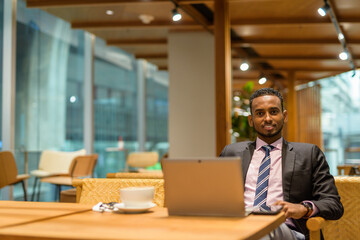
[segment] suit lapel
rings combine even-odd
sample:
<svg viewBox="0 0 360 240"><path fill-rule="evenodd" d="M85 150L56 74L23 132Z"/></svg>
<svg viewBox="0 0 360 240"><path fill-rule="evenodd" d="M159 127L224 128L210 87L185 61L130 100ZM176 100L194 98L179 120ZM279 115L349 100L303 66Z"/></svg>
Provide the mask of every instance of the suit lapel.
<svg viewBox="0 0 360 240"><path fill-rule="evenodd" d="M283 138L282 155L282 178L283 190L284 200L286 201L290 201L289 197L290 195L291 184L294 171L295 161L295 153L291 150L293 150L293 146L284 139Z"/></svg>
<svg viewBox="0 0 360 240"><path fill-rule="evenodd" d="M244 183L245 185L245 181L247 173L251 160L256 144L256 142L250 142L246 148L246 149L243 154L243 160L242 158L243 164L242 163L243 168L243 173Z"/></svg>

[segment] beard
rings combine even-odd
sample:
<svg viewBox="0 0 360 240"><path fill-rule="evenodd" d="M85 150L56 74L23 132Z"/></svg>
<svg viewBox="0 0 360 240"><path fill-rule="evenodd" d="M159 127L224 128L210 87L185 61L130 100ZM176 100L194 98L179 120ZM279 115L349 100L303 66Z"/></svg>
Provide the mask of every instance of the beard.
<svg viewBox="0 0 360 240"><path fill-rule="evenodd" d="M274 133L270 133L266 134L262 133L256 129L255 125L254 128L257 134L265 138L269 138L273 137L277 135L282 131L283 127L284 124L282 123L280 128Z"/></svg>

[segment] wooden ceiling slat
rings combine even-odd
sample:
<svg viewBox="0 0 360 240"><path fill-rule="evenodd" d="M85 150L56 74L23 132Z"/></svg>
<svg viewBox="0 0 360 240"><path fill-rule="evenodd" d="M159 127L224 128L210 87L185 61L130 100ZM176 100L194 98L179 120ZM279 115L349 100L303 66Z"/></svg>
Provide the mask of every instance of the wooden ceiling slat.
<svg viewBox="0 0 360 240"><path fill-rule="evenodd" d="M340 62L337 55L341 48L341 44L337 38L335 29L329 17L317 17L316 9L321 5L318 0L308 0L305 5L302 0L226 0L229 4L231 27L235 36L236 41L232 41L232 64L234 68L233 72L241 78L254 79L262 72L275 82L286 83L288 71L297 71L296 77L305 81L315 80L340 73L350 71L346 62ZM108 45L118 46L140 58L146 59L160 66L160 70L167 70L167 34L169 30L207 31L212 33L214 29L213 23L209 22L212 15L216 10L213 0L27 0L27 7L35 7L42 8L46 11L71 23L73 28L86 30L107 41ZM360 35L358 29L360 25L360 16L356 11L360 6L360 1L354 0L344 3L340 0L334 1L338 20L346 38L346 42L357 64L360 65ZM179 11L185 15L181 22L171 22L171 11L176 3L179 7ZM251 69L257 72L239 72L238 64L245 57L251 64ZM148 14L154 16L154 20L149 24L144 24L137 18L142 14ZM110 16L104 14L108 8L114 7L114 15Z"/></svg>
<svg viewBox="0 0 360 240"><path fill-rule="evenodd" d="M332 25L331 21L327 18L313 18L309 19L305 18L289 19L281 19L283 18L276 19L272 18L270 19L266 19L257 18L253 19L232 19L231 23L232 27L247 25L269 25L273 26L280 25L297 25L318 24L330 24ZM360 23L360 17L345 17L337 19L341 23Z"/></svg>
<svg viewBox="0 0 360 240"><path fill-rule="evenodd" d="M37 8L41 7L45 8L68 7L93 6L114 5L127 4L131 4L152 3L160 3L169 2L169 0L27 0L27 7L30 8Z"/></svg>
<svg viewBox="0 0 360 240"><path fill-rule="evenodd" d="M311 60L315 61L324 60L334 60L343 61L339 59L338 56L265 56L261 57L249 57L245 59L251 62L255 62L268 61L278 60L295 61L293 60L300 61L307 61ZM231 59L236 60L242 60L245 58L239 57L234 57ZM359 59L360 58L360 54L359 56L354 56L355 59Z"/></svg>
<svg viewBox="0 0 360 240"><path fill-rule="evenodd" d="M207 4L214 3L214 0L179 0L177 1L183 4ZM263 1L261 2L268 1L275 1L273 0L228 0L229 3L242 3L246 2ZM282 0L278 0L276 1L280 1Z"/></svg>
<svg viewBox="0 0 360 240"><path fill-rule="evenodd" d="M185 4L189 5L187 4L210 4L214 2L214 0L177 0L177 1L179 5Z"/></svg>
<svg viewBox="0 0 360 240"><path fill-rule="evenodd" d="M135 45L135 46L140 45L163 45L167 44L167 39L123 39L113 39L111 40L107 40L107 45L126 46L124 45L128 46Z"/></svg>
<svg viewBox="0 0 360 240"><path fill-rule="evenodd" d="M99 29L103 30L108 29L128 29L132 28L141 29L162 28L173 29L199 30L201 30L202 26L195 23L184 23L178 24L168 21L170 22L155 22L155 21L150 24L145 24L137 22L73 22L71 25L73 29Z"/></svg>
<svg viewBox="0 0 360 240"><path fill-rule="evenodd" d="M312 60L316 61L321 60L335 60L342 61L340 60L339 60L338 56L307 56L309 57L303 56L299 57L297 56L267 56L263 57L248 57L245 59L251 62L258 62L267 61L280 60L291 61L295 60L304 61ZM150 41L142 40L125 40L127 41L121 40L112 40L108 45L132 45L142 44L146 45L155 44L166 44L166 40L157 40L159 41L154 40ZM137 58L150 59L165 59L169 58L167 54L135 54L136 59ZM240 61L244 59L245 58L241 57L234 56L232 57L233 61ZM356 59L360 58L360 54L359 56L355 56Z"/></svg>
<svg viewBox="0 0 360 240"><path fill-rule="evenodd" d="M211 28L212 28L212 23L209 22L200 12L193 8L195 7L192 6L187 4L185 5L180 5L181 9L194 19L194 21L198 23L203 26L206 30L212 33L213 32ZM180 1L175 0L179 5ZM184 2L183 0L182 2Z"/></svg>
<svg viewBox="0 0 360 240"><path fill-rule="evenodd" d="M145 59L167 59L168 57L168 55L166 54L136 54L135 56L136 58Z"/></svg>
<svg viewBox="0 0 360 240"><path fill-rule="evenodd" d="M27 0L27 7L31 8L44 7L48 8L63 7L70 7L91 6L117 5L126 4L131 4L154 3L161 3L168 2L171 0ZM201 4L213 3L213 0L177 0L176 2L180 5Z"/></svg>
<svg viewBox="0 0 360 240"><path fill-rule="evenodd" d="M233 78L232 81L233 79L232 83L233 91L241 91L242 87L248 82L253 82L255 83L254 87L258 86L259 87L255 89L266 87L271 87L271 81L267 81L264 85L260 85L258 82L258 79L251 79L253 78L245 79ZM296 85L300 84L304 84L312 81L316 81L317 79L310 78L312 79L307 78L305 79L297 79L295 83L296 83ZM282 82L284 82L283 80Z"/></svg>
<svg viewBox="0 0 360 240"><path fill-rule="evenodd" d="M232 41L232 47L247 47L250 45L262 44L281 45L285 44L290 45L304 44L309 45L325 45L323 44L330 45L336 45L340 44L339 40L335 38L333 39L252 39L248 39L240 41ZM353 45L358 44L360 44L360 39L354 39L352 40L347 40L347 44Z"/></svg>
<svg viewBox="0 0 360 240"><path fill-rule="evenodd" d="M351 69L349 68L310 68L301 68L295 67L293 68L284 68L268 69L264 70L253 68L252 71L256 71L261 72L265 71L273 73L284 72L292 71L299 72L332 72L341 73L349 71L351 71ZM237 67L239 66L233 66L233 72L237 72L242 71Z"/></svg>
<svg viewBox="0 0 360 240"><path fill-rule="evenodd" d="M158 66L158 70L163 71L168 71L168 66Z"/></svg>

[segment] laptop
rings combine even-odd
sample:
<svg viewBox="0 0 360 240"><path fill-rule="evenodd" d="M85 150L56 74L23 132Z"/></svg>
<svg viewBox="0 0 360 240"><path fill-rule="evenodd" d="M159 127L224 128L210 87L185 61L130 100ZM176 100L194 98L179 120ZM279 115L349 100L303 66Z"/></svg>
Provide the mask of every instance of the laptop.
<svg viewBox="0 0 360 240"><path fill-rule="evenodd" d="M209 216L234 217L241 217L245 216L244 205L244 194L241 161L241 157L205 158L198 158L171 158L163 159L162 163L162 167L164 175L165 193L165 202L169 215Z"/></svg>

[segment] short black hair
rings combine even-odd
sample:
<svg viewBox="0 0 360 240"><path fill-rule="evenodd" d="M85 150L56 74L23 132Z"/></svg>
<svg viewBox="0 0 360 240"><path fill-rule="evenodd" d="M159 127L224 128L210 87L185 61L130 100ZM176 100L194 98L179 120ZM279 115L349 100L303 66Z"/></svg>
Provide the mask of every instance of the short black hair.
<svg viewBox="0 0 360 240"><path fill-rule="evenodd" d="M270 95L276 96L280 99L281 103L281 109L283 112L283 98L281 94L276 90L272 88L263 88L254 92L250 97L250 112L252 115L252 103L254 99L261 96Z"/></svg>

